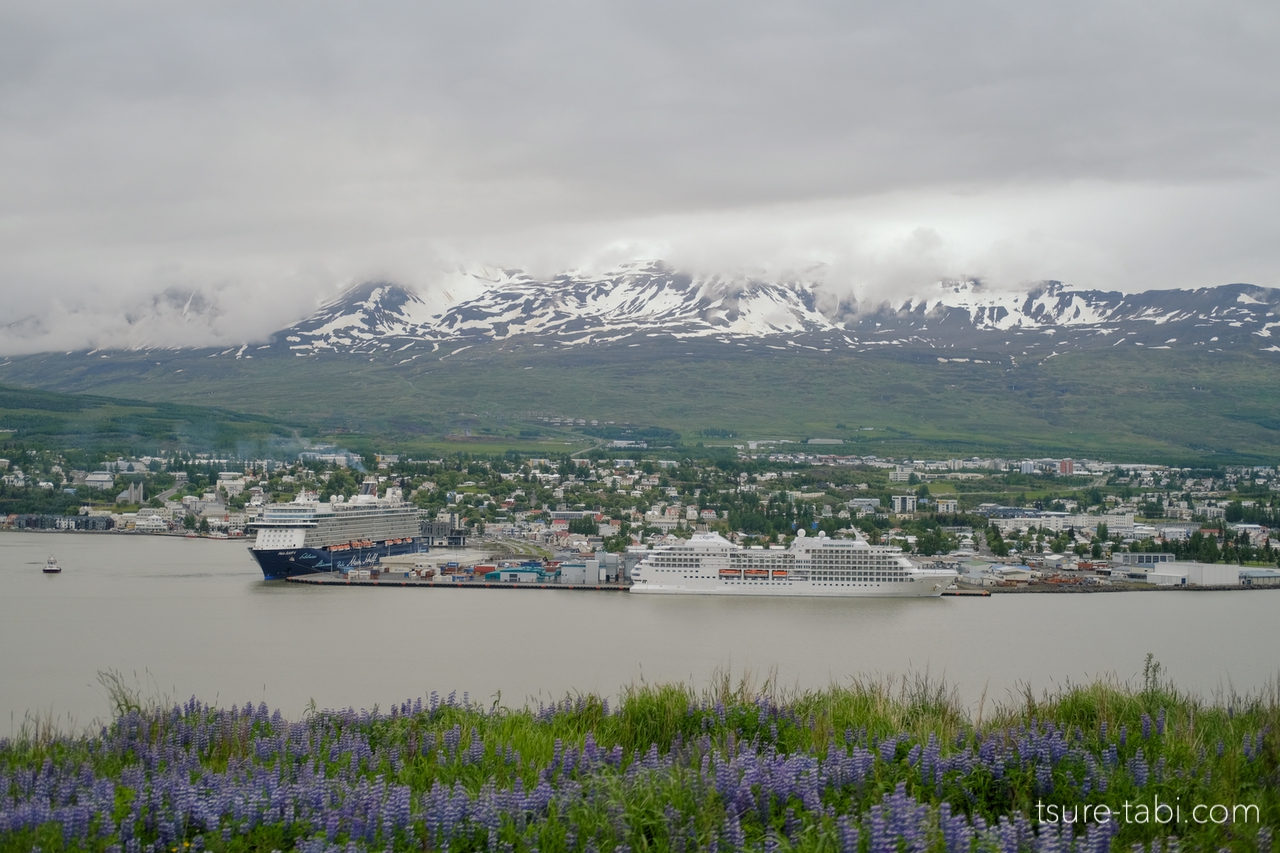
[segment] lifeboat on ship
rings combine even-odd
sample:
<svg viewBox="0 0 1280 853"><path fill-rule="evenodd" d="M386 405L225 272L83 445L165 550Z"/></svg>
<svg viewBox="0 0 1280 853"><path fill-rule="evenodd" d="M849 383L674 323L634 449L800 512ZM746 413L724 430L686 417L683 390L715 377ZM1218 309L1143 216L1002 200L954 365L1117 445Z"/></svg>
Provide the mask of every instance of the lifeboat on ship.
<svg viewBox="0 0 1280 853"><path fill-rule="evenodd" d="M742 578L742 574L741 570L733 569L719 569L719 575L720 579L732 579L737 580Z"/></svg>
<svg viewBox="0 0 1280 853"><path fill-rule="evenodd" d="M772 570L772 579L782 579L784 580L788 578L789 574L787 570Z"/></svg>
<svg viewBox="0 0 1280 853"><path fill-rule="evenodd" d="M764 569L746 569L744 572L745 576L750 579L769 579L769 571Z"/></svg>

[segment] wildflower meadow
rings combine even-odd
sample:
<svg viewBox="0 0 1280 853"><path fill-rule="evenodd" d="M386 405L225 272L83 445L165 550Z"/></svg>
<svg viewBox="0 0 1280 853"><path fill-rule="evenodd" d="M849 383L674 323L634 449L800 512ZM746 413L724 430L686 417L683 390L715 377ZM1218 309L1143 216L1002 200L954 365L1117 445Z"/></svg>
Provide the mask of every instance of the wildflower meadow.
<svg viewBox="0 0 1280 853"><path fill-rule="evenodd" d="M1035 851L1270 851L1280 816L1280 702L1275 691L1210 700L1182 694L1150 665L1142 686L1101 681L966 711L947 687L925 677L861 681L820 691L784 691L721 677L711 689L642 685L624 691L616 705L592 695L518 708L435 694L382 710L310 711L296 721L253 701L225 708L200 703L143 703L115 682L112 722L90 733L68 734L32 724L0 743L0 851L151 853L195 851L606 851Z"/></svg>

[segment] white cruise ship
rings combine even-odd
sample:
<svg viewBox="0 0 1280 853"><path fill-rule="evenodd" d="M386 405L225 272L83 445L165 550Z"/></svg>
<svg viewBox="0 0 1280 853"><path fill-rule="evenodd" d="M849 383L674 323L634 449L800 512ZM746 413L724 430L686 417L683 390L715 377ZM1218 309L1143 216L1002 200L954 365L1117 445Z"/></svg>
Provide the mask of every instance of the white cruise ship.
<svg viewBox="0 0 1280 853"><path fill-rule="evenodd" d="M632 572L631 593L878 597L936 597L959 576L954 571L922 569L912 564L897 547L873 546L863 539L834 539L824 536L806 537L802 530L789 548L741 548L715 533L696 533L685 543L654 549Z"/></svg>

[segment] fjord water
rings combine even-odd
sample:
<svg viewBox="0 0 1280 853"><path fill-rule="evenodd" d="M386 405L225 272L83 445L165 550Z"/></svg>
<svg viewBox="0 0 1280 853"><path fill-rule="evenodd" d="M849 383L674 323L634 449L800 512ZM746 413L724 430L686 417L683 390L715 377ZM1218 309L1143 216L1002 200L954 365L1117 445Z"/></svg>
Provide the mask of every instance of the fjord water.
<svg viewBox="0 0 1280 853"><path fill-rule="evenodd" d="M15 731L28 712L80 726L107 716L108 704L96 673L114 669L148 693L181 700L193 695L224 706L263 701L297 718L312 699L321 707L371 707L431 693L468 692L473 700L511 705L585 691L613 695L629 683L685 680L703 686L718 669L776 675L783 686L820 687L855 676L928 672L958 684L964 701L976 705L985 688L988 698L1006 700L1025 683L1037 691L1106 674L1136 681L1149 651L1182 688L1210 695L1220 689L1255 691L1274 680L1280 663L1280 592L1027 594L921 600L791 599L634 595L575 591L329 588L263 581L243 542L109 534L0 533L0 709ZM63 564L61 575L45 576L40 570L50 552Z"/></svg>

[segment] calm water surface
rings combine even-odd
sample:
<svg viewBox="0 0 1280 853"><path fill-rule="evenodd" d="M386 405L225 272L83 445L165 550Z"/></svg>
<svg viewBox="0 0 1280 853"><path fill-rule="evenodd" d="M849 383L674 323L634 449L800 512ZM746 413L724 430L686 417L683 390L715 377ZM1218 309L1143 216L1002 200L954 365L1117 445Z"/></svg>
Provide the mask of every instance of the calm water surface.
<svg viewBox="0 0 1280 853"><path fill-rule="evenodd" d="M1002 700L1026 681L1038 691L1105 673L1135 679L1150 651L1181 686L1208 694L1222 688L1257 690L1275 678L1280 665L1280 592L1024 595L891 601L638 596L570 591L323 588L264 582L242 542L123 535L4 533L0 536L0 711L6 719L1 736L33 711L84 725L108 712L97 671L117 669L149 692L183 700L192 695L224 705L262 700L296 717L313 698L321 707L368 707L451 689L487 702L500 690L504 704L590 691L611 695L632 682L685 680L704 685L717 669L776 674L785 685L820 687L858 675L925 671L956 683L971 705L983 693ZM45 576L40 570L50 552L63 564L61 575Z"/></svg>

